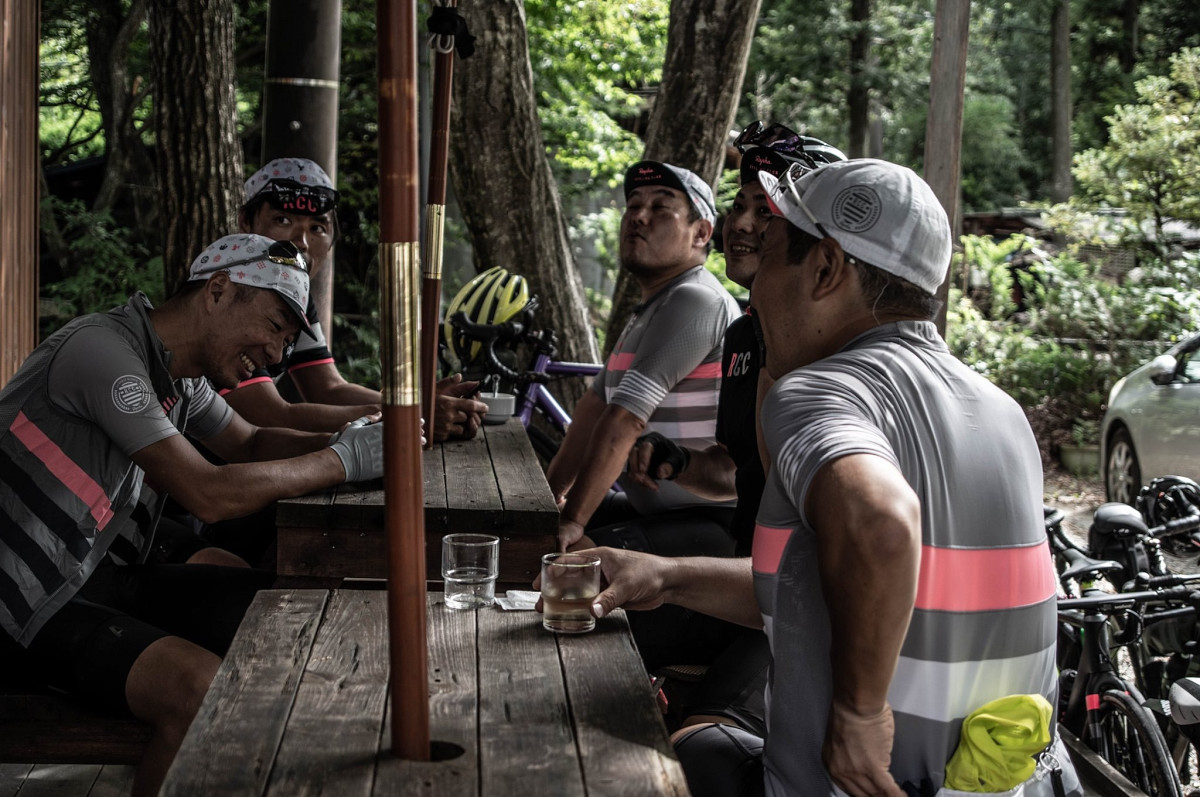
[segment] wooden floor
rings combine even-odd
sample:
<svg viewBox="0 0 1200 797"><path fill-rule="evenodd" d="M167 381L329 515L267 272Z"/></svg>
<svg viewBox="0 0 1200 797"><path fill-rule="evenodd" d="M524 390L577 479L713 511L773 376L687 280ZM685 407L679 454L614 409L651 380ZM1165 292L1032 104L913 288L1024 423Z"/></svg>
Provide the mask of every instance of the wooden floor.
<svg viewBox="0 0 1200 797"><path fill-rule="evenodd" d="M14 764L0 763L0 797L108 797L128 797L132 788L134 767L126 765L69 765L47 764Z"/></svg>

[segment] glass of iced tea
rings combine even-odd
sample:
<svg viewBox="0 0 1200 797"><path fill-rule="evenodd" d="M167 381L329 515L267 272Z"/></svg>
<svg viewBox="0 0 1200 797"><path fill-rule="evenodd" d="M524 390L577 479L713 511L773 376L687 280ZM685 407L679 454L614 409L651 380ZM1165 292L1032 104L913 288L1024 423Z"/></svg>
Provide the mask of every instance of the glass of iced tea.
<svg viewBox="0 0 1200 797"><path fill-rule="evenodd" d="M594 554L566 553L548 553L542 557L541 578L541 594L543 601L543 626L548 630L561 633L584 633L592 630L596 623L590 609L600 591L601 576L600 557Z"/></svg>

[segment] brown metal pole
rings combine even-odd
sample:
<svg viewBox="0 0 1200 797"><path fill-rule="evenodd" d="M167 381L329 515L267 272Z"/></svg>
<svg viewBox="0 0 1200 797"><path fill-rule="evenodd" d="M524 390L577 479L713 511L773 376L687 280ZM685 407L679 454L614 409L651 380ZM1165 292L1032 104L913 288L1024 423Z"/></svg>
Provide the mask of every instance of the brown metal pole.
<svg viewBox="0 0 1200 797"><path fill-rule="evenodd" d="M422 296L421 372L423 417L427 419L428 428L432 430L435 419L438 326L441 300L445 204L449 138L449 126L452 100L451 93L454 62L454 38L438 36L432 39L438 48L434 63L433 102L425 233L425 251ZM457 0L445 0L444 6L457 7ZM433 435L428 434L426 448L432 447ZM449 46L443 40L449 38Z"/></svg>
<svg viewBox="0 0 1200 797"><path fill-rule="evenodd" d="M380 0L377 6L380 213L381 349L385 434L385 527L388 543L388 597L393 753L407 760L430 760L426 622L423 489L420 441L420 384L417 359L420 335L419 278L419 174L417 128L416 0Z"/></svg>

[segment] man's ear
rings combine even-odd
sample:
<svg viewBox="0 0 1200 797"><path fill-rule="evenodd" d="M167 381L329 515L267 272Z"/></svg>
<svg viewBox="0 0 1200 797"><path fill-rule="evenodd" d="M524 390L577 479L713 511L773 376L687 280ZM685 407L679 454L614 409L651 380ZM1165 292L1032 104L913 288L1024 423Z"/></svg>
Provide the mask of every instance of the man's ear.
<svg viewBox="0 0 1200 797"><path fill-rule="evenodd" d="M238 230L242 233L251 233L253 229L253 219L250 212L247 208L243 207L238 213ZM256 208L253 213L257 213L258 209Z"/></svg>
<svg viewBox="0 0 1200 797"><path fill-rule="evenodd" d="M698 222L697 229L693 244L695 246L702 247L706 245L712 237L713 231L713 224L707 220L702 218Z"/></svg>
<svg viewBox="0 0 1200 797"><path fill-rule="evenodd" d="M831 237L827 236L819 239L812 254L816 284L815 289L817 297L838 291L850 276L850 272L853 268L847 260L846 256L839 243Z"/></svg>
<svg viewBox="0 0 1200 797"><path fill-rule="evenodd" d="M223 299L227 298L232 295L233 287L227 274L223 272L218 272L209 278L205 285L204 290L206 300L210 300L214 305L218 303Z"/></svg>

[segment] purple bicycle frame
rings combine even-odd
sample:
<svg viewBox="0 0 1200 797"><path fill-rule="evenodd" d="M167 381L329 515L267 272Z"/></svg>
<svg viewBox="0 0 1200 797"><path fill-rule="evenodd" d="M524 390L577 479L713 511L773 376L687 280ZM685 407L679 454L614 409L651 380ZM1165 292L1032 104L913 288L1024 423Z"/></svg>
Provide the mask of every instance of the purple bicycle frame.
<svg viewBox="0 0 1200 797"><path fill-rule="evenodd" d="M521 420L523 426L528 427L535 407L540 407L549 421L560 431L564 433L571 420L570 416L543 383L531 381L526 387L520 398L516 414ZM554 361L547 354L537 354L532 369L532 373L576 376L591 376L600 373L602 365L597 363L583 363Z"/></svg>

